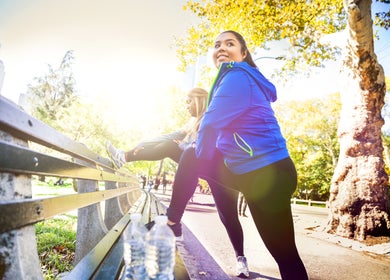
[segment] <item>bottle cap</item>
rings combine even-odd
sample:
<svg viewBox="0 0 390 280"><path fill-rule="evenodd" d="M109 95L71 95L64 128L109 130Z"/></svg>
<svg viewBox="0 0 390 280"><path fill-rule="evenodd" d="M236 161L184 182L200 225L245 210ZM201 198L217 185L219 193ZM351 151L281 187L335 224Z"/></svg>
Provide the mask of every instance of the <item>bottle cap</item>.
<svg viewBox="0 0 390 280"><path fill-rule="evenodd" d="M168 222L168 220L167 216L163 215L158 215L160 216L156 216L154 219L155 223L158 224L163 224Z"/></svg>
<svg viewBox="0 0 390 280"><path fill-rule="evenodd" d="M140 221L142 217L142 214L140 213L131 213L130 216L131 221Z"/></svg>

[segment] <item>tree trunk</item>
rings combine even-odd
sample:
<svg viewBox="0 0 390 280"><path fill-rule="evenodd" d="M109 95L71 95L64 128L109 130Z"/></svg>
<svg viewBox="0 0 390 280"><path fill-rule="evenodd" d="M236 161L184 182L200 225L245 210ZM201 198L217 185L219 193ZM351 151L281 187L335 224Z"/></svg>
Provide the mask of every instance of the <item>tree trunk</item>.
<svg viewBox="0 0 390 280"><path fill-rule="evenodd" d="M161 174L163 166L164 160L163 158L160 162L158 171L156 176L158 176L158 178Z"/></svg>
<svg viewBox="0 0 390 280"><path fill-rule="evenodd" d="M373 35L370 0L344 0L344 6L348 15L348 35L343 64L341 72L344 76L345 88L341 89L342 107L338 133L340 148L340 156L332 180L330 191L330 213L327 228L327 232L354 239L363 240L369 235L374 236L390 236L388 177L384 169L383 150L381 135L381 131L384 121L381 115L381 110L384 104L385 90L385 79L383 70L377 61L374 51Z"/></svg>

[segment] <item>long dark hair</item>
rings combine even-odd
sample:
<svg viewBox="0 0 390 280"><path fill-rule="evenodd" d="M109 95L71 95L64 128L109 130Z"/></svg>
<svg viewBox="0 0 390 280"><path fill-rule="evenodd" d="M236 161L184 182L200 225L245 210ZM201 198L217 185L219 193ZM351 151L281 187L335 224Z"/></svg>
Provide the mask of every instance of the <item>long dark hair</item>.
<svg viewBox="0 0 390 280"><path fill-rule="evenodd" d="M241 51L244 53L246 53L246 58L245 56L244 61L248 63L250 66L254 67L258 68L257 67L253 59L252 58L251 54L248 49L246 42L242 35L235 31L231 30L228 30L223 32L220 34L229 33L230 33L234 35L239 42L241 46Z"/></svg>

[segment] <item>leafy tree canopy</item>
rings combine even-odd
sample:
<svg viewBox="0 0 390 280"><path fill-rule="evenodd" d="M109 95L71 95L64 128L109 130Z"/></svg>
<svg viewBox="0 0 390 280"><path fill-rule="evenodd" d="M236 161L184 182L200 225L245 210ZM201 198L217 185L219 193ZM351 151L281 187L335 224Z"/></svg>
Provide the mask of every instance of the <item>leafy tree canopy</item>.
<svg viewBox="0 0 390 280"><path fill-rule="evenodd" d="M235 30L241 33L247 41L248 46L253 52L256 47L266 48L268 41L287 39L293 48L290 57L286 58L290 62L286 66L292 69L300 61L306 61L309 65L320 66L322 59L331 59L340 51L337 47L333 47L320 42L321 36L345 29L346 22L342 1L334 0L315 0L311 1L301 0L294 1L286 0L257 1L253 0L232 1L226 0L214 0L210 1L188 1L184 9L193 12L200 20L199 26L189 28L187 37L177 40L179 58L183 61L181 66L185 67L194 62L199 52L203 54L213 45L213 41L222 30Z"/></svg>
<svg viewBox="0 0 390 280"><path fill-rule="evenodd" d="M67 51L62 60L58 68L54 68L50 65L48 65L48 71L45 75L34 78L34 83L28 85L27 95L30 100L30 102L33 106L33 115L45 122L56 127L57 122L62 119L66 113L66 109L70 107L74 102L78 101L78 97L75 92L75 81L72 69L74 59L73 55L73 51Z"/></svg>
<svg viewBox="0 0 390 280"><path fill-rule="evenodd" d="M251 51L254 52L257 47L266 49L268 41L287 40L290 44L290 53L283 58L286 63L283 68L286 72L295 70L298 65L321 66L323 61L335 59L340 52L340 48L330 44L321 39L325 36L346 29L346 14L343 9L343 1L337 0L298 0L294 1L286 0L243 0L239 1L225 0L205 0L201 1L189 0L183 8L195 14L200 20L198 24L189 28L186 36L176 39L177 54L181 62L180 69L184 70L188 66L195 63L198 56L206 54L209 48L213 46L213 41L220 32L226 30L236 30L244 36ZM376 24L385 28L389 27L389 12L376 14ZM388 4L389 0L379 0Z"/></svg>
<svg viewBox="0 0 390 280"><path fill-rule="evenodd" d="M332 176L339 154L339 146L337 140L337 129L341 106L341 101L338 93L334 93L321 98L308 99L304 101L280 101L274 105L275 112L277 116L283 133L287 140L288 147L291 156L296 166L299 175L298 180L298 187L294 196L301 198L307 198L306 190L310 192L310 198L316 200L326 200L329 195L329 189Z"/></svg>
<svg viewBox="0 0 390 280"><path fill-rule="evenodd" d="M381 27L386 29L387 31L390 27L390 10L386 11L388 12L379 12L375 14L375 19L374 24ZM378 0L376 1L388 4L390 3L390 1L388 0Z"/></svg>

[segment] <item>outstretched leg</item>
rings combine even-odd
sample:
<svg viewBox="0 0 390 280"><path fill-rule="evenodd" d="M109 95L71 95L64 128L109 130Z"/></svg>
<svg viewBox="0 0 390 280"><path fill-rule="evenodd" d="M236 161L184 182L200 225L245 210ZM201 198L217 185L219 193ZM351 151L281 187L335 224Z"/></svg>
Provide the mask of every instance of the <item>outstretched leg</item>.
<svg viewBox="0 0 390 280"><path fill-rule="evenodd" d="M179 162L180 157L183 151L178 145L177 143L172 140L168 140L152 145L144 145L141 149L135 148L127 152L125 152L125 156L126 162L137 161L141 161L143 160L148 161L152 161L161 160L168 157L175 161L175 162ZM138 145L139 147L142 143Z"/></svg>
<svg viewBox="0 0 390 280"><path fill-rule="evenodd" d="M152 161L161 160L168 157L177 162L178 162L182 153L182 150L175 141L169 139L164 141L149 143L141 143L131 150L125 153L123 150L115 148L108 140L106 144L106 149L108 154L116 168L120 168L127 162L149 160L147 161Z"/></svg>

